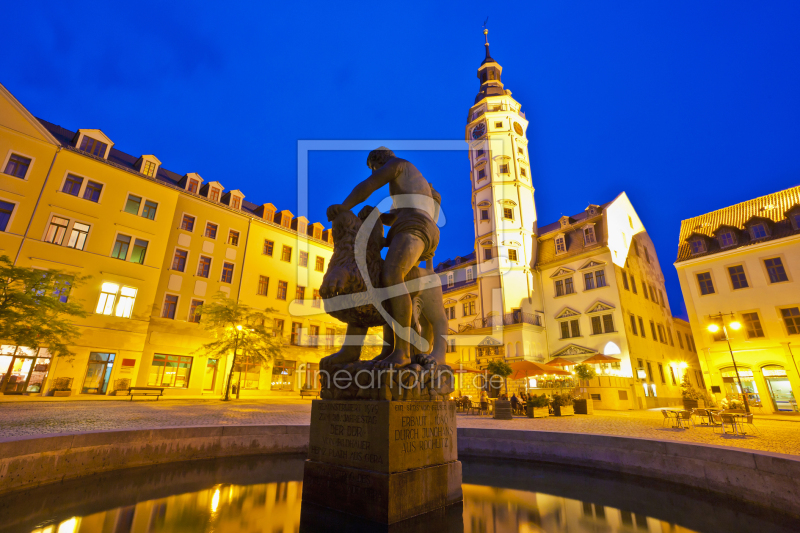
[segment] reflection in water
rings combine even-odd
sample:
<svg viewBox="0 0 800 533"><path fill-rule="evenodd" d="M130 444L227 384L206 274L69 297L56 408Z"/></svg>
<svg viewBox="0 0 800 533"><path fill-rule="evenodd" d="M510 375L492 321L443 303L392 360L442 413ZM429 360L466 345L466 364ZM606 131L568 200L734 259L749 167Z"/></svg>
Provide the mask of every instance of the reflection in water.
<svg viewBox="0 0 800 533"><path fill-rule="evenodd" d="M625 478L579 469L518 462L468 459L464 461L463 506L455 506L437 516L427 515L389 527L372 525L308 505L301 516L303 457L283 456L202 461L121 471L50 485L0 498L0 533L288 533L328 531L403 533L437 531L452 533L561 532L570 533L678 533L700 531L795 533L800 530L794 519L757 509L730 499L639 478Z"/></svg>

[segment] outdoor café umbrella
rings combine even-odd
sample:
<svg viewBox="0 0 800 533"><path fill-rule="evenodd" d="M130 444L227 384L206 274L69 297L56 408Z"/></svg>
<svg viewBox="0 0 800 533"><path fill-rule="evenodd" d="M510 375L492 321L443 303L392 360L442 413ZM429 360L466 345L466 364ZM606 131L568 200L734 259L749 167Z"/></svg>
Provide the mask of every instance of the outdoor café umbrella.
<svg viewBox="0 0 800 533"><path fill-rule="evenodd" d="M561 357L557 357L545 364L549 366L553 366L566 367L573 366L578 364L577 362L571 361Z"/></svg>
<svg viewBox="0 0 800 533"><path fill-rule="evenodd" d="M621 360L618 358L612 357L597 353L593 356L588 358L581 363L597 364L604 363L618 362Z"/></svg>
<svg viewBox="0 0 800 533"><path fill-rule="evenodd" d="M524 360L508 364L512 368L512 373L509 377L509 379L516 380L524 377L526 384L526 391L528 387L528 377L548 374L549 375L570 375L571 373L556 367L530 361Z"/></svg>

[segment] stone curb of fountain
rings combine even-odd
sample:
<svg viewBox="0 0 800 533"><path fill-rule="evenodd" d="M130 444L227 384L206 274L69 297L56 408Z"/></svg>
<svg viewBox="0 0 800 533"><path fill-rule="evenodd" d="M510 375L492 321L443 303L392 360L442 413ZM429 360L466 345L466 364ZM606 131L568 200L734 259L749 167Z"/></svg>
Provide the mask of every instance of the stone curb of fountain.
<svg viewBox="0 0 800 533"><path fill-rule="evenodd" d="M459 455L565 464L660 479L720 493L800 516L800 458L789 455L708 445L605 435L541 431L474 428L459 428L457 438ZM244 425L240 426L201 426L49 435L45 437L0 439L0 494L112 470L182 461L236 456L307 453L310 431L309 425Z"/></svg>

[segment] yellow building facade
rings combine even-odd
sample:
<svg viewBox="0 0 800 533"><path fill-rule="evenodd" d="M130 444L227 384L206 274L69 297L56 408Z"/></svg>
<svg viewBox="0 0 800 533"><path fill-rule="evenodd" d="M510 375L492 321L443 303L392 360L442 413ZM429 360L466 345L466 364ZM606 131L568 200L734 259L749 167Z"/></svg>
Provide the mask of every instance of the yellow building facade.
<svg viewBox="0 0 800 533"><path fill-rule="evenodd" d="M87 282L70 290L69 301L81 303L92 314L76 321L81 336L77 345L71 347L72 358L51 358L48 351L3 344L0 350L0 391L4 394L52 394L56 383L76 394L113 394L130 386L164 386L166 396L195 397L221 394L232 358L209 358L197 350L208 338L200 326L197 308L220 293L256 308L268 310L275 335L283 339L282 355L265 366L243 364L235 370L234 384L241 384L240 397L296 393L300 388L317 387L312 378L321 356L332 352L342 324L325 314L317 292L332 251L332 232L271 204L256 205L246 200L243 192L203 178L197 173L177 174L162 168L160 159L152 155L133 156L116 149L112 140L98 129L68 130L34 117L0 85L0 189L0 252L18 265L90 277ZM297 317L289 314L288 304L298 298L312 310Z"/></svg>
<svg viewBox="0 0 800 533"><path fill-rule="evenodd" d="M800 290L796 284L800 281L800 186L788 189L685 220L681 223L680 244L676 266L693 333L696 339L705 378L717 399L741 399L746 392L755 412L798 413L796 396L800 390L797 356L800 351ZM721 329L715 333L708 330L711 324Z"/></svg>

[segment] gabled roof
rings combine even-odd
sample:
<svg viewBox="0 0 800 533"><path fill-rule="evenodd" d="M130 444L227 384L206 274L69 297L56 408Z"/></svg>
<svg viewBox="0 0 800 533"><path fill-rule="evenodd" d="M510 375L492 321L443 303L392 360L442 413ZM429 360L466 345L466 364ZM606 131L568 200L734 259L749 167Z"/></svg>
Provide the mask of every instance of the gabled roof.
<svg viewBox="0 0 800 533"><path fill-rule="evenodd" d="M578 311L574 309L569 307L565 307L561 312L557 314L555 318L558 319L571 317L575 316L579 316L581 313Z"/></svg>
<svg viewBox="0 0 800 533"><path fill-rule="evenodd" d="M572 343L563 348L551 354L551 357L555 358L555 357L591 355L597 353L597 351L590 348L585 347Z"/></svg>
<svg viewBox="0 0 800 533"><path fill-rule="evenodd" d="M585 313L589 314L606 311L615 309L616 308L612 305L601 301L596 301Z"/></svg>
<svg viewBox="0 0 800 533"><path fill-rule="evenodd" d="M786 213L800 202L800 185L791 188L743 202L682 221L679 238L679 247L676 263L720 252L719 242L713 237L721 226L728 226L739 229L737 245L726 247L724 251L753 244L748 233L744 231L746 223L755 217L770 220L774 224L771 233L767 238L760 239L756 242L780 239L799 233L786 217ZM709 246L706 252L692 255L689 240L695 234L708 237Z"/></svg>

